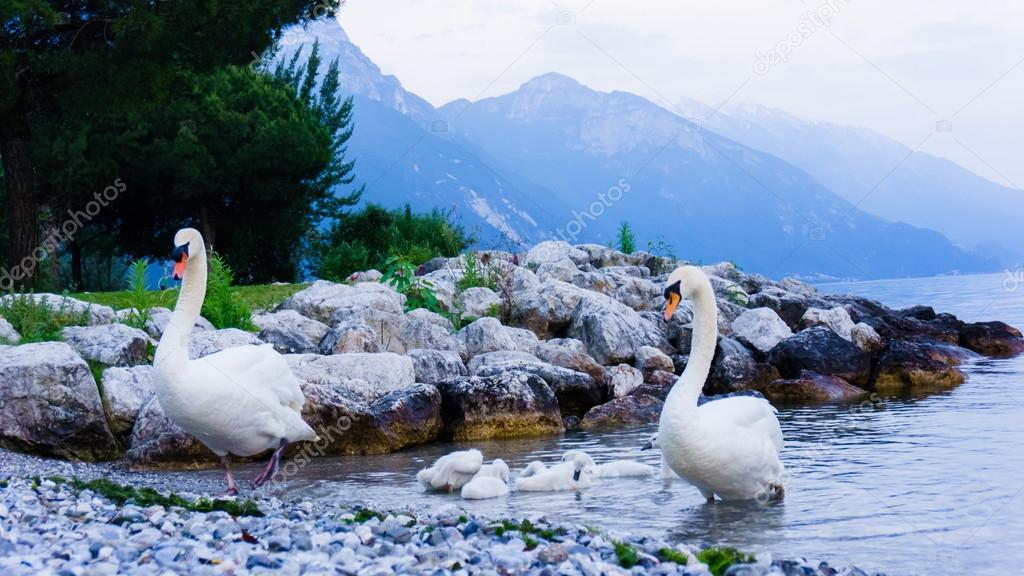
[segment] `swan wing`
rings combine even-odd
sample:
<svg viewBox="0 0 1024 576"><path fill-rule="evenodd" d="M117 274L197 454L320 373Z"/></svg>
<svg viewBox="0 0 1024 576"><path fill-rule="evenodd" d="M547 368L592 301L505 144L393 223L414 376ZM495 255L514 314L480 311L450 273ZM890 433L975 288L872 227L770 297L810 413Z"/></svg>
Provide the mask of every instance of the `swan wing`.
<svg viewBox="0 0 1024 576"><path fill-rule="evenodd" d="M782 450L784 442L780 424L777 417L777 411L766 399L750 396L737 396L708 402L698 408L701 418L712 422L724 424L728 422L736 426L748 428L756 432L759 436L768 438L778 451Z"/></svg>
<svg viewBox="0 0 1024 576"><path fill-rule="evenodd" d="M268 402L286 407L296 412L301 412L305 399L299 383L283 356L269 344L260 346L244 346L229 348L214 354L192 361L198 366L215 373L222 375L225 380L238 387L239 391L243 391Z"/></svg>
<svg viewBox="0 0 1024 576"><path fill-rule="evenodd" d="M431 481L431 485L436 489L458 485L460 486L479 471L483 462L482 454L479 450L474 449L450 454L438 460L435 466L436 471Z"/></svg>

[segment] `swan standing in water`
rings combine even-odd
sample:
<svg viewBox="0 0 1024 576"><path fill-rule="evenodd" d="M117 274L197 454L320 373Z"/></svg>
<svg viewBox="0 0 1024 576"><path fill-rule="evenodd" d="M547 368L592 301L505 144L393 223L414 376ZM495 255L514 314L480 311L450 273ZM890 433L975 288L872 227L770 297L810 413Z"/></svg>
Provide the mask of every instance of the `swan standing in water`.
<svg viewBox="0 0 1024 576"><path fill-rule="evenodd" d="M470 449L462 451L453 452L438 459L431 467L424 469L417 473L417 479L427 490L447 491L451 492L460 489L470 481L480 470L483 464L483 456L479 449Z"/></svg>
<svg viewBox="0 0 1024 576"><path fill-rule="evenodd" d="M494 459L491 464L483 465L470 481L462 487L461 496L465 499L488 499L507 495L509 491L508 483L510 471L506 463L500 459Z"/></svg>
<svg viewBox="0 0 1024 576"><path fill-rule="evenodd" d="M632 477L643 476L650 476L655 473L655 469L650 465L634 461L624 460L618 460L599 464L593 465L594 476L598 478ZM590 458L585 452L570 450L563 455L562 461L566 462L574 458L578 454L583 454Z"/></svg>
<svg viewBox="0 0 1024 576"><path fill-rule="evenodd" d="M591 486L595 475L594 468L594 463L590 456L583 452L573 451L571 458L547 469L538 471L528 476L521 476L516 479L516 488L521 491L551 491L580 490Z"/></svg>
<svg viewBox="0 0 1024 576"><path fill-rule="evenodd" d="M710 402L698 407L698 398L709 373L717 342L717 302L709 280L698 267L686 266L677 269L669 276L664 293L666 299L665 320L669 321L682 298L691 298L693 303L693 336L689 360L684 371L672 388L665 402L659 423L658 440L665 460L674 472L697 488L710 503L717 496L725 500L781 498L784 492L782 482L783 466L778 454L783 446L783 436L774 408L763 398L738 396Z"/></svg>
<svg viewBox="0 0 1024 576"><path fill-rule="evenodd" d="M229 495L238 494L230 468L230 455L251 456L273 449L273 454L264 469L253 481L254 488L263 484L276 472L281 456L290 443L318 439L316 433L300 416L305 399L299 384L283 357L270 345L233 347L195 360L189 358L189 338L201 311L205 296L208 271L205 244L199 232L193 229L182 229L175 235L173 278L183 281L175 309L156 349L154 361L154 385L157 398L167 417L185 431L194 436L221 458L225 466Z"/></svg>

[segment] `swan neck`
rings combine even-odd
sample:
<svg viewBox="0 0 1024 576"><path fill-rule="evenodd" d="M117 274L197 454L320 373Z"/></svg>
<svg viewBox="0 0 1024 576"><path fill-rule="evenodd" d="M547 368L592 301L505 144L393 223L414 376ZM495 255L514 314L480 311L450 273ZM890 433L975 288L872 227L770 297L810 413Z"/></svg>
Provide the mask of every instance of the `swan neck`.
<svg viewBox="0 0 1024 576"><path fill-rule="evenodd" d="M714 293L709 283L706 279L691 296L693 303L693 334L689 357L686 367L665 402L677 410L696 410L697 402L710 371L716 348L718 335L717 304Z"/></svg>
<svg viewBox="0 0 1024 576"><path fill-rule="evenodd" d="M205 296L207 281L207 257L204 244L200 240L194 254L189 256L175 308L161 338L155 354L154 363L155 367L172 360L179 362L188 360L189 338L200 315Z"/></svg>

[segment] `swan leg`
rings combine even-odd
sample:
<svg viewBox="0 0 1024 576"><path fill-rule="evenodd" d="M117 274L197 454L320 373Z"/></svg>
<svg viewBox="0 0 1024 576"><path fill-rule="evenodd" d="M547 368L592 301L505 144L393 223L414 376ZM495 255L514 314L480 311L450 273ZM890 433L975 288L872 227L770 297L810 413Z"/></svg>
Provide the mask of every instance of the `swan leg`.
<svg viewBox="0 0 1024 576"><path fill-rule="evenodd" d="M272 455L266 466L262 471L252 482L253 489L261 486L276 473L281 457L283 453L289 445L287 439L282 439L279 446Z"/></svg>
<svg viewBox="0 0 1024 576"><path fill-rule="evenodd" d="M235 496L239 493L232 474L230 466L230 456L226 454L221 459L225 467L228 488L225 494L227 496Z"/></svg>

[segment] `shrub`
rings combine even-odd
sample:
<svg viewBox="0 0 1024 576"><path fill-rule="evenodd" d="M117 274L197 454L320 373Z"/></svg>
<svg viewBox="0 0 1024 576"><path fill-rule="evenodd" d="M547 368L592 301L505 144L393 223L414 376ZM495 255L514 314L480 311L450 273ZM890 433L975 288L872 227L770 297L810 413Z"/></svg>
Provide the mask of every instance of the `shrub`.
<svg viewBox="0 0 1024 576"><path fill-rule="evenodd" d="M145 276L149 263L145 258L141 258L129 264L128 277L128 291L127 298L129 305L129 313L124 323L135 328L144 329L146 324L151 319L151 311L150 300L145 283Z"/></svg>
<svg viewBox="0 0 1024 576"><path fill-rule="evenodd" d="M636 243L635 236L628 222L623 221L621 224L618 232L617 241L617 249L621 252L628 254L636 251Z"/></svg>
<svg viewBox="0 0 1024 576"><path fill-rule="evenodd" d="M406 296L405 309L410 310L423 308L436 313L445 314L433 291L430 282L415 276L415 267L405 259L396 256L386 259L382 281L390 285L398 292Z"/></svg>
<svg viewBox="0 0 1024 576"><path fill-rule="evenodd" d="M492 290L496 290L500 276L497 270L491 266L490 256L488 254L478 255L475 253L466 253L463 258L464 262L462 278L456 284L457 290L461 292L473 287L484 287Z"/></svg>
<svg viewBox="0 0 1024 576"><path fill-rule="evenodd" d="M30 294L12 294L0 299L0 317L7 319L21 336L21 344L29 343L61 340L61 333L64 327L87 325L89 321L89 312L88 308L76 313L72 311L67 297L63 298L59 306L55 307L44 297L37 300Z"/></svg>
<svg viewBox="0 0 1024 576"><path fill-rule="evenodd" d="M346 278L354 272L374 268L382 271L390 257L398 257L415 266L437 256L454 257L469 244L469 240L461 226L452 221L451 213L435 210L429 213L414 213L408 205L401 209L390 210L369 203L362 211L341 215L328 231L313 240L311 259L315 273L321 278L338 281Z"/></svg>
<svg viewBox="0 0 1024 576"><path fill-rule="evenodd" d="M730 566L737 564L744 564L756 562L756 559L751 555L741 552L734 548L728 547L724 548L710 548L703 550L696 555L698 560L707 565L714 576L723 576Z"/></svg>
<svg viewBox="0 0 1024 576"><path fill-rule="evenodd" d="M209 320L217 329L236 328L252 331L255 327L251 319L251 310L247 304L236 298L232 288L234 280L234 275L231 269L220 256L214 253L210 256L206 296L202 309L202 316Z"/></svg>

